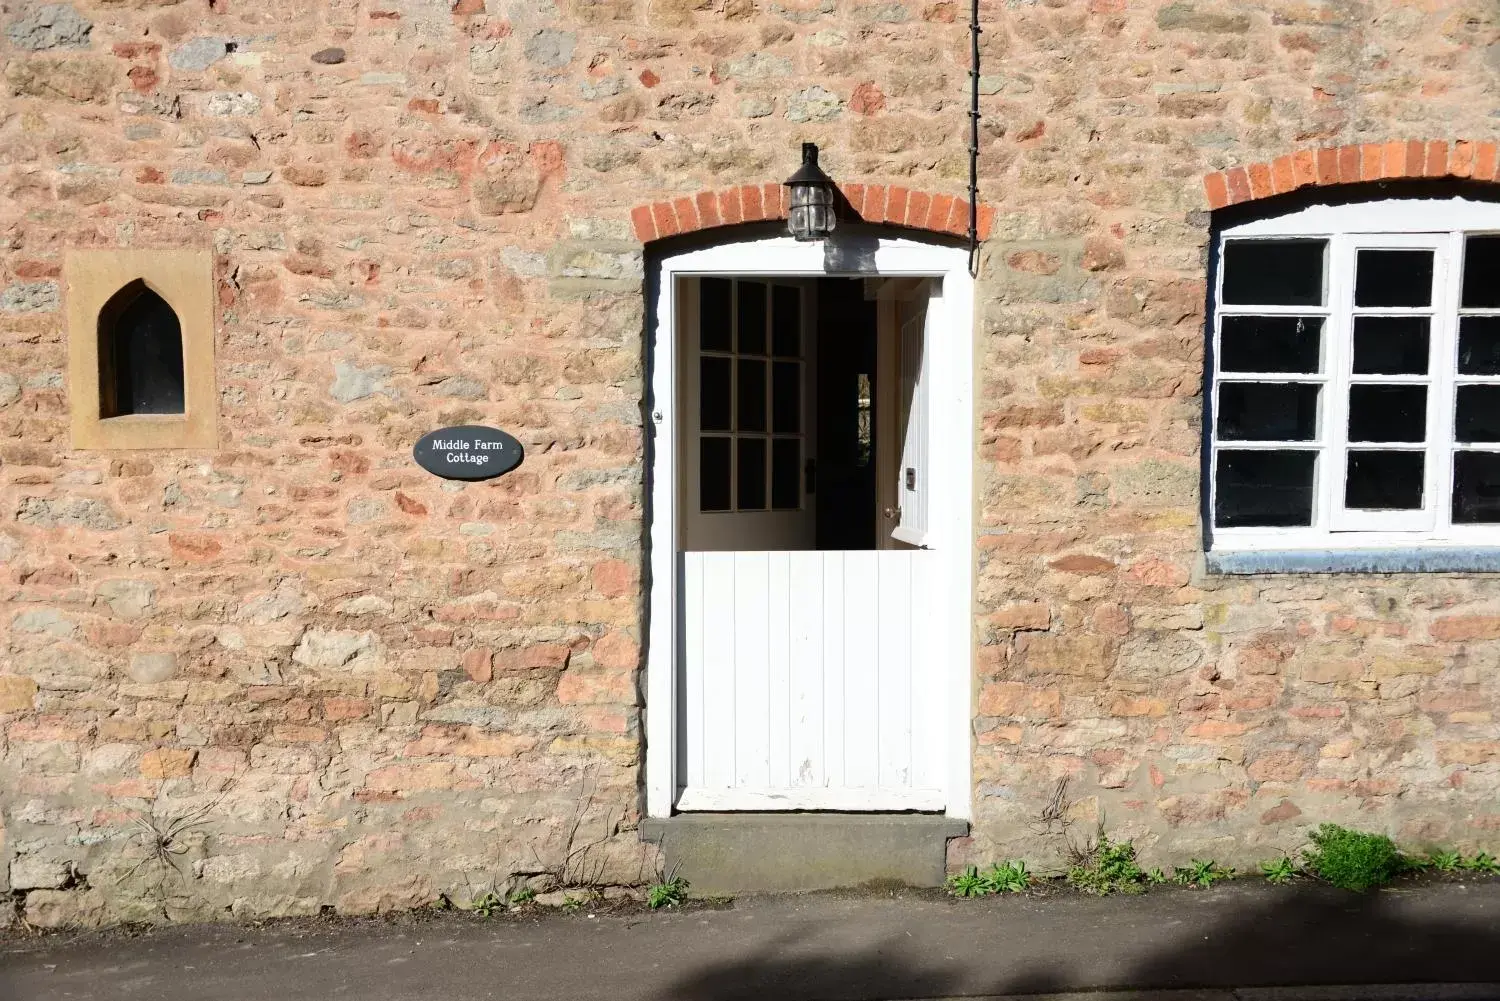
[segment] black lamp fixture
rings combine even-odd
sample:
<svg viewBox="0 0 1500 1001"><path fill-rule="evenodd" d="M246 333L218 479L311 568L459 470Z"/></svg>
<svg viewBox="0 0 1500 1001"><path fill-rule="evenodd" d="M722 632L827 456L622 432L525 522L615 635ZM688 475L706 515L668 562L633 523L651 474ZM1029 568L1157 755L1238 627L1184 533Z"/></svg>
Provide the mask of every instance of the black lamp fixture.
<svg viewBox="0 0 1500 1001"><path fill-rule="evenodd" d="M802 146L802 163L796 172L783 183L789 189L790 203L788 218L788 231L798 241L815 241L827 238L836 227L835 198L835 184L818 165L818 148L815 143L805 142Z"/></svg>

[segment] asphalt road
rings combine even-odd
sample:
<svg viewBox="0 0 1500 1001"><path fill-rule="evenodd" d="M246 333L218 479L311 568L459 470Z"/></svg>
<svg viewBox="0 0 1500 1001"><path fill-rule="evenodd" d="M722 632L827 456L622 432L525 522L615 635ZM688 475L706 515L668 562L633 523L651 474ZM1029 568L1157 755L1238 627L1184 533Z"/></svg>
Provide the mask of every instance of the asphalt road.
<svg viewBox="0 0 1500 1001"><path fill-rule="evenodd" d="M1060 994L1135 989L1134 997L1197 1001L1478 1001L1500 995L1500 881L1423 886L1358 896L1318 886L1271 887L1248 881L1206 890L1159 889L1139 898L1009 897L964 901L916 897L817 895L745 898L725 910L548 914L532 918L481 918L460 914L425 920L285 923L256 928L227 925L170 928L130 937L119 933L0 938L0 1001L293 1001L356 998L366 1001L525 999L853 1001Z"/></svg>

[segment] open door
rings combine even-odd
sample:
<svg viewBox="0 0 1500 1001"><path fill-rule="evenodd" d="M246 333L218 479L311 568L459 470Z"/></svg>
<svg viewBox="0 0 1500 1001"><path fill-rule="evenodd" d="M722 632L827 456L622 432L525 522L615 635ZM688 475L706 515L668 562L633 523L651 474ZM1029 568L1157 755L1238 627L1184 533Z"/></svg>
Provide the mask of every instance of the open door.
<svg viewBox="0 0 1500 1001"><path fill-rule="evenodd" d="M934 313L931 301L940 291L939 283L927 279L882 281L877 294L881 298L879 344L882 374L877 381L879 428L876 437L879 517L881 528L880 549L929 546L929 516L932 479L930 397L930 318Z"/></svg>

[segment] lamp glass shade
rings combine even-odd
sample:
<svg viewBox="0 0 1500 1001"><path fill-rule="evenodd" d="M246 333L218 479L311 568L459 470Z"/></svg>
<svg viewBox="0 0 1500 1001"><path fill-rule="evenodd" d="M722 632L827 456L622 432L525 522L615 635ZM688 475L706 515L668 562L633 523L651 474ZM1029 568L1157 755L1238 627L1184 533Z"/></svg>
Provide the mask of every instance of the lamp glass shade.
<svg viewBox="0 0 1500 1001"><path fill-rule="evenodd" d="M813 241L823 239L832 233L836 225L834 182L818 166L818 151L815 144L804 142L802 165L784 184L789 190L788 231L798 241Z"/></svg>

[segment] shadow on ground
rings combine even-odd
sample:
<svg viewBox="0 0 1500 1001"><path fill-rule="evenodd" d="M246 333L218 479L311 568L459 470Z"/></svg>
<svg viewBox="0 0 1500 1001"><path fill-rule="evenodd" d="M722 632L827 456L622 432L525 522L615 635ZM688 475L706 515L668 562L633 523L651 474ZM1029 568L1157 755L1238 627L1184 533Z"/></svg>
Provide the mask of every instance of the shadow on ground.
<svg viewBox="0 0 1500 1001"><path fill-rule="evenodd" d="M945 962L943 956L915 954L900 937L888 939L877 949L844 955L798 955L798 938L793 932L751 958L697 972L676 982L666 996L679 1001L732 1001L773 998L783 1001L823 1001L1060 993L1093 989L1201 989L1294 986L1453 983L1500 983L1500 913L1484 921L1419 914L1406 907L1398 890L1355 895L1319 885L1286 888L1251 908L1238 907L1228 920L1198 920L1202 906L1175 890L1185 904L1193 903L1176 929L1119 929L1138 938L1135 943L1100 942L1096 951L1070 943L1067 954L1047 956L1031 944L1000 982L976 984L964 964ZM1005 952L1008 942L996 940L992 948ZM975 920L980 934L988 922Z"/></svg>

